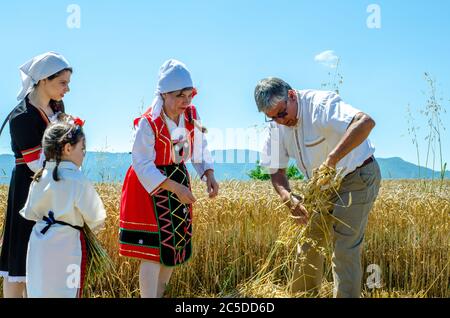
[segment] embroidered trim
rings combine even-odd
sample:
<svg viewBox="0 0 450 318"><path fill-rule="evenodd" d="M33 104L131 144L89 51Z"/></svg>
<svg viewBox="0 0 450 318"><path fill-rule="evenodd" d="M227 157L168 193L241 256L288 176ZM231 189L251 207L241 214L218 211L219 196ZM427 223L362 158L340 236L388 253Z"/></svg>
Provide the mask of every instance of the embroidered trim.
<svg viewBox="0 0 450 318"><path fill-rule="evenodd" d="M134 250L128 250L121 247L118 249L122 252L131 253L141 254L155 257L159 258L160 256L156 254L147 253Z"/></svg>
<svg viewBox="0 0 450 318"><path fill-rule="evenodd" d="M129 245L146 247L153 248L159 248L159 232L152 232L136 230L129 230L121 228L119 232L120 232L119 237L119 242L122 244Z"/></svg>
<svg viewBox="0 0 450 318"><path fill-rule="evenodd" d="M157 225L155 224L150 224L150 225L147 223L143 223L131 222L120 220L121 223L123 223L137 225L152 226L153 226L157 228Z"/></svg>
<svg viewBox="0 0 450 318"><path fill-rule="evenodd" d="M311 144L306 144L305 142L305 147L313 147L321 143L326 140L325 137L322 137L320 140Z"/></svg>
<svg viewBox="0 0 450 318"><path fill-rule="evenodd" d="M15 164L18 165L22 165L26 164L25 160L23 158L19 158L15 160Z"/></svg>
<svg viewBox="0 0 450 318"><path fill-rule="evenodd" d="M37 151L40 151L42 149L41 145L38 145L38 146L31 148L21 151L22 154L25 155L29 155Z"/></svg>
<svg viewBox="0 0 450 318"><path fill-rule="evenodd" d="M33 148L22 151L21 151L23 158L26 163L29 163L39 159L42 149L41 145L40 145Z"/></svg>

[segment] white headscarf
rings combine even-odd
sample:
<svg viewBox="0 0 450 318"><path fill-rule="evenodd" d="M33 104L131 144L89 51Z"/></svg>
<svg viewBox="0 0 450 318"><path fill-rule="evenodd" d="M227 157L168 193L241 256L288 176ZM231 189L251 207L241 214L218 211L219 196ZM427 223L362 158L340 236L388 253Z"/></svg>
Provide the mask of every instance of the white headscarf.
<svg viewBox="0 0 450 318"><path fill-rule="evenodd" d="M189 87L193 87L193 83L191 77L191 75L189 71L183 63L174 59L168 59L160 68L158 78L158 82L157 87L155 93L155 97L151 105L152 109L152 117L155 118L159 116L161 112L163 104L163 100L160 95L164 93L180 90Z"/></svg>
<svg viewBox="0 0 450 318"><path fill-rule="evenodd" d="M19 101L24 99L33 89L35 84L36 84L41 80L45 79L54 74L66 68L70 68L69 62L61 55L57 53L53 52L48 52L37 56L33 58L24 64L20 68L20 72L22 83L22 88L17 97Z"/></svg>

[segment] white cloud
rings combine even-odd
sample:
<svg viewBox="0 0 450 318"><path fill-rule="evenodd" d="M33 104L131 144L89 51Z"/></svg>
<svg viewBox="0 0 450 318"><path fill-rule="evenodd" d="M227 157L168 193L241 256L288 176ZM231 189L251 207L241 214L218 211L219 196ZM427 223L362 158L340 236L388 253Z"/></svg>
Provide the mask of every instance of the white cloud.
<svg viewBox="0 0 450 318"><path fill-rule="evenodd" d="M327 50L315 56L314 60L319 63L327 67L334 68L336 68L339 57L335 54L333 50Z"/></svg>

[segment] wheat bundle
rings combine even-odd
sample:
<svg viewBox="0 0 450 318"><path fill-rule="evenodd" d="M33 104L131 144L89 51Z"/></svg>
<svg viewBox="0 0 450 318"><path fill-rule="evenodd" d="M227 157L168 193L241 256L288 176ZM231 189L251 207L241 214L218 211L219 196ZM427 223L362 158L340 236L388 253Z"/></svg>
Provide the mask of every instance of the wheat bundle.
<svg viewBox="0 0 450 318"><path fill-rule="evenodd" d="M104 277L115 270L114 262L112 260L105 249L104 249L94 233L85 222L82 231L83 231L86 245L87 256L88 264L87 262L86 280L86 284L83 285L86 292L90 285L94 284L95 280Z"/></svg>
<svg viewBox="0 0 450 318"><path fill-rule="evenodd" d="M280 233L279 237L267 258L262 264L259 270L248 282L244 283L239 286L240 293L251 296L270 295L270 297L284 297L290 294L292 279L291 275L294 266L293 262L298 254L300 246L304 244L309 244L312 248L316 248L321 254L326 254L326 251L315 242L308 234L312 226L312 222L319 222L325 225L328 224L333 217L330 213L335 205L335 198L339 197L338 192L343 179L342 170L337 170L326 165L322 165L318 168L313 170L313 177L305 184L299 184L294 190L291 195L291 209L295 209L298 204L302 204L308 212L309 216L309 220L307 224L301 227L292 221L287 220L280 225ZM281 288L280 284L283 276L287 284ZM287 205L285 203L279 207ZM324 231L326 231L326 226L324 226Z"/></svg>

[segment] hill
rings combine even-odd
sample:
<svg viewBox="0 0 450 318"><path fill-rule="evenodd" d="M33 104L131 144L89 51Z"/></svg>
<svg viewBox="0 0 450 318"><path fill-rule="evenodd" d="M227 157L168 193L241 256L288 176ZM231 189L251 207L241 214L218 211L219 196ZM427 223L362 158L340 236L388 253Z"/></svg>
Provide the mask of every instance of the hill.
<svg viewBox="0 0 450 318"><path fill-rule="evenodd" d="M95 182L122 182L125 176L127 170L131 163L131 153L125 153L93 152L88 152L83 165L83 170L88 177ZM232 149L230 150L220 150L212 151L212 155L215 161L215 172L217 180L233 179L248 180L247 172L255 168L257 160L260 160L260 155L257 151ZM419 167L398 157L391 158L377 158L382 174L383 179L419 179ZM13 155L0 155L0 183L9 183L11 172L14 165L14 160ZM420 178L430 179L434 176L435 180L440 177L440 172L434 171L428 168L420 167ZM192 176L196 176L196 173L191 164L187 164ZM450 178L450 171L446 171L445 178Z"/></svg>

